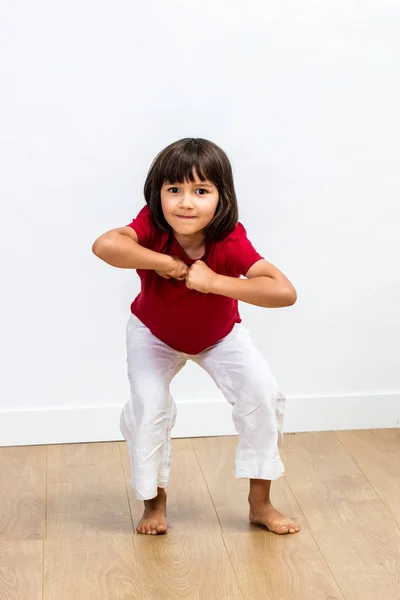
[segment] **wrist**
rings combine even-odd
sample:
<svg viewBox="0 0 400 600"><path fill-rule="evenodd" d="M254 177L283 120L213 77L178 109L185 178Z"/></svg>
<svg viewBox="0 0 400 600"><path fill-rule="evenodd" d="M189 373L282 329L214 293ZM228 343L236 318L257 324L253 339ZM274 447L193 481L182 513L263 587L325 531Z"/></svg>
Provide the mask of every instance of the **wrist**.
<svg viewBox="0 0 400 600"><path fill-rule="evenodd" d="M169 271L173 269L175 264L174 258L170 256L165 254L160 253L159 258L157 262L158 263L155 270L164 271Z"/></svg>
<svg viewBox="0 0 400 600"><path fill-rule="evenodd" d="M212 279L209 291L209 293L218 294L216 295L221 294L221 285L223 277L222 275L216 273L214 277Z"/></svg>

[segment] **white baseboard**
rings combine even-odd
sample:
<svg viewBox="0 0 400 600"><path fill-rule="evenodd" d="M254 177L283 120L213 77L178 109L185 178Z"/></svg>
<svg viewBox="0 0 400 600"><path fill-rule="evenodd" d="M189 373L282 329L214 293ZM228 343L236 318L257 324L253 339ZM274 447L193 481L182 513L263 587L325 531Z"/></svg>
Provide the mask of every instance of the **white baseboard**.
<svg viewBox="0 0 400 600"><path fill-rule="evenodd" d="M8 446L111 441L123 439L119 429L119 417L122 409L121 405L61 408L48 408L32 410L18 410L0 411L0 446ZM316 397L292 397L287 399L284 428L285 433L294 432L385 428L400 427L400 393L375 394ZM235 435L229 404L223 400L209 400L177 403L178 415L172 437L199 437Z"/></svg>

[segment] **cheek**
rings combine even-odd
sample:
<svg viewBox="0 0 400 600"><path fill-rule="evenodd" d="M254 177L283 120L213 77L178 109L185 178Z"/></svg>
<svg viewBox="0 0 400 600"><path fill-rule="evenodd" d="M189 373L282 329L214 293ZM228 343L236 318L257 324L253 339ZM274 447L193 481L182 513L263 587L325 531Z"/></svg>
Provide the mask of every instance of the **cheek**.
<svg viewBox="0 0 400 600"><path fill-rule="evenodd" d="M214 217L218 204L218 198L214 198L208 203L207 207L204 207L204 216L205 216L210 219Z"/></svg>
<svg viewBox="0 0 400 600"><path fill-rule="evenodd" d="M173 203L171 202L171 198L167 197L166 197L161 194L161 205L163 212L165 216L169 214L172 211L173 207Z"/></svg>

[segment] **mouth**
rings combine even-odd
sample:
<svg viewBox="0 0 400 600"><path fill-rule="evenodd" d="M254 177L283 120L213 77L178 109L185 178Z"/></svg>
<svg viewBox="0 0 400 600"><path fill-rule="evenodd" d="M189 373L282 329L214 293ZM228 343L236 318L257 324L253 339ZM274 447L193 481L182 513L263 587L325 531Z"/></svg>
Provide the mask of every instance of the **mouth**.
<svg viewBox="0 0 400 600"><path fill-rule="evenodd" d="M196 216L180 215L174 215L178 218L184 220L189 220L198 218Z"/></svg>

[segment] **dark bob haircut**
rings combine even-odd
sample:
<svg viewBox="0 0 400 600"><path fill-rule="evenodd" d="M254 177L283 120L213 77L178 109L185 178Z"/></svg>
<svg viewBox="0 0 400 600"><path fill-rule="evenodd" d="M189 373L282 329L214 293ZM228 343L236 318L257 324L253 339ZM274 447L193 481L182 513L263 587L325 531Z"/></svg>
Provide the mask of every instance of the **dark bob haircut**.
<svg viewBox="0 0 400 600"><path fill-rule="evenodd" d="M219 194L219 200L214 217L206 229L205 234L206 239L218 240L223 238L235 229L238 219L238 207L233 178L232 168L228 158L222 149L212 142L201 138L184 138L169 145L157 155L150 167L144 186L144 195L155 225L163 231L171 231L171 227L166 221L162 211L160 191L165 182L180 183L188 181L194 182L193 168L201 181L209 180L217 187Z"/></svg>

